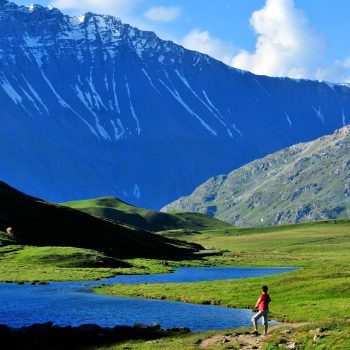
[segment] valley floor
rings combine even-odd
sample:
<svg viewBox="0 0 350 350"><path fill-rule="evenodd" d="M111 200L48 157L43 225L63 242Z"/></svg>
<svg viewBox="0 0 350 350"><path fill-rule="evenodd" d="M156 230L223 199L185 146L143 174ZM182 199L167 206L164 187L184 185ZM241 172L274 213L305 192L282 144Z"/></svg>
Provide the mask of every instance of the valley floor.
<svg viewBox="0 0 350 350"><path fill-rule="evenodd" d="M209 304L241 308L252 308L260 292L260 286L267 283L272 298L270 318L294 324L285 324L280 327L274 327L266 338L252 336L249 330L231 330L220 332L195 333L149 341L132 341L98 348L109 349L253 349L269 350L278 349L316 349L343 350L350 349L350 221L331 221L327 222L260 229L240 229L232 228L210 231L168 233L191 242L199 243L205 247L224 252L220 255L207 257L192 261L172 262L167 266L156 260L137 260L127 261L135 266L131 268L96 268L95 262L101 259L98 252L73 248L46 248L15 246L6 246L0 249L0 280L13 282L93 279L110 276L119 273L153 273L166 272L173 268L183 266L288 266L299 267L295 271L274 276L238 280L189 283L126 285L102 286L96 287L96 292L111 295L174 300L192 303ZM51 255L55 257L48 260Z"/></svg>
<svg viewBox="0 0 350 350"><path fill-rule="evenodd" d="M223 255L206 259L206 264L216 266L296 266L298 270L284 274L262 278L246 279L231 281L224 281L146 285L118 285L95 289L99 293L114 295L176 300L192 303L210 304L240 308L252 308L260 291L260 285L268 284L272 300L271 307L271 318L285 322L310 322L310 324L287 332L285 327L272 331L268 337L255 346L259 349L350 349L349 331L350 327L350 310L348 303L350 296L350 221L332 221L312 224L295 225L263 229L232 229L204 232L186 237L182 237L207 247L225 250ZM207 343L210 349L244 349L243 340L234 338L221 338L221 342ZM162 349L192 349L200 348L202 343L194 334L187 337L188 343L177 347L176 342L172 344L163 340ZM327 329L321 334L312 331L318 328ZM210 335L200 335L199 338L210 338ZM147 345L143 345L140 349L148 349Z"/></svg>

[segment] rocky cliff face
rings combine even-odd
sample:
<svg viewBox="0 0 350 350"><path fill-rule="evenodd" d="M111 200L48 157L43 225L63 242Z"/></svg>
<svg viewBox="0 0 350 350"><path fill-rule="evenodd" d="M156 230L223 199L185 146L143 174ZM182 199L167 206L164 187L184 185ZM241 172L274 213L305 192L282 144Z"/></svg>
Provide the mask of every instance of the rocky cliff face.
<svg viewBox="0 0 350 350"><path fill-rule="evenodd" d="M205 213L240 226L264 226L312 221L325 219L344 218L350 218L350 126L346 126L329 136L323 137L311 142L296 145L250 163L228 174L212 178L195 190L190 196L182 198L165 207L165 211L177 210L194 211Z"/></svg>
<svg viewBox="0 0 350 350"><path fill-rule="evenodd" d="M298 142L310 140L332 131L350 121L350 89L346 86L307 81L263 77L237 70L207 56L160 39L154 33L142 31L122 23L117 18L89 13L76 17L65 16L59 10L33 5L26 7L0 0L0 178L14 186L29 193L49 200L64 201L112 195L137 205L158 208L187 193L211 176L229 171L257 158Z"/></svg>

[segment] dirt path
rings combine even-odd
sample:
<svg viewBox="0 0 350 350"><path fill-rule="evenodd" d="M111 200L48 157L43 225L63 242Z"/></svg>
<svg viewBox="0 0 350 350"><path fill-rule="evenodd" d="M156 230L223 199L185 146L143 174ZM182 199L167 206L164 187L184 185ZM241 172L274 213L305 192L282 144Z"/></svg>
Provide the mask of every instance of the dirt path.
<svg viewBox="0 0 350 350"><path fill-rule="evenodd" d="M203 340L200 345L201 348L208 348L222 344L236 346L239 344L239 349L242 350L254 350L252 349L260 350L268 337L268 335L265 337L261 335L257 336L254 335L250 332L244 332L240 333L236 332L228 335L219 334ZM270 327L270 330L281 328L291 329L309 325L313 323L290 323L286 324L276 325ZM288 342L288 333L286 333L286 345ZM290 349L293 349L293 346L290 346Z"/></svg>

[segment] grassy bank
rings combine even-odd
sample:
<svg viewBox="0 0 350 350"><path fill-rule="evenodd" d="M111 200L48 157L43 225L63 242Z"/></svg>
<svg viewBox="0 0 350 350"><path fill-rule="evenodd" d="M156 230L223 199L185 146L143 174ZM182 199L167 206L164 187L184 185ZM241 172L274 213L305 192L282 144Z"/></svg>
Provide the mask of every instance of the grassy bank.
<svg viewBox="0 0 350 350"><path fill-rule="evenodd" d="M17 283L38 281L43 282L55 281L94 280L102 278L111 277L118 274L142 274L161 273L168 272L172 268L163 266L159 260L137 259L133 259L121 261L109 257L100 252L88 249L69 247L40 247L13 245L10 245L0 248L0 282L17 282Z"/></svg>
<svg viewBox="0 0 350 350"><path fill-rule="evenodd" d="M262 341L257 340L260 349L269 350L275 350L288 349L309 350L345 350L350 349L350 322L345 321L341 322L337 321L332 321L297 327L285 327L274 329L270 335ZM129 341L112 345L86 348L90 350L100 349L109 350L123 350L127 349L132 350L188 350L203 349L218 350L229 349L233 350L246 349L254 349L254 347L245 346L244 337L250 342L251 336L244 334L251 329L240 329L238 330L214 331L209 332L188 334L174 337L164 338L148 341ZM209 347L204 345L206 340L216 338ZM321 333L315 330L324 328ZM294 348L292 344L296 344Z"/></svg>
<svg viewBox="0 0 350 350"><path fill-rule="evenodd" d="M271 316L278 320L301 322L309 321L317 323L288 333L288 342L298 342L298 349L320 349L341 350L349 348L350 320L350 310L348 303L350 296L350 221L340 221L259 229L239 229L233 228L193 233L187 236L182 232L178 233L182 239L198 243L208 248L221 250L225 253L220 256L213 256L193 261L174 262L169 266L163 266L160 260L135 259L122 261L132 264L132 267L108 267L109 257L100 252L88 249L65 247L39 247L11 245L0 248L0 281L25 282L63 280L91 280L121 274L137 274L166 272L177 266L296 266L298 270L290 273L267 277L232 281L220 281L193 283L125 285L106 286L95 289L98 293L127 296L179 300L194 303L213 304L232 307L246 307L250 308L254 305L262 284L269 284L272 299L271 308ZM201 340L210 337L215 333L226 334L224 331L185 335L148 342L135 341L110 346L105 349L122 349L126 347L132 349L200 349ZM264 349L280 349L279 342L286 334L281 330L274 330L265 342ZM316 334L308 332L317 326L328 328L317 341L312 340ZM219 343L209 349L240 348L232 343L226 344Z"/></svg>
<svg viewBox="0 0 350 350"><path fill-rule="evenodd" d="M96 289L100 293L118 295L178 300L194 303L207 303L232 307L253 307L262 284L269 285L273 301L271 305L273 317L280 320L293 321L314 321L330 317L350 317L350 310L347 306L350 295L350 222L341 222L336 224L332 223L308 224L269 229L239 230L220 235L218 231L208 232L189 238L206 246L227 250L222 257L213 257L208 259L209 264L240 266L298 266L298 270L290 273L267 277L232 281L223 281L192 283L126 285L118 285Z"/></svg>
<svg viewBox="0 0 350 350"><path fill-rule="evenodd" d="M209 257L206 264L221 266L294 266L299 267L297 271L269 277L228 281L166 284L118 285L108 287L96 288L96 292L105 294L175 300L196 303L221 305L231 307L252 308L257 298L262 284L269 285L272 299L271 308L271 317L283 321L304 322L308 321L317 322L330 328L328 333L316 343L313 340L314 335L309 333L309 329L302 329L292 334L291 338L301 344L299 349L349 349L349 328L350 310L349 306L350 292L350 221L330 222L289 226L266 229L231 229L223 231L213 231L195 235L191 235L188 239L208 247L225 250L225 255L218 257ZM265 345L266 349L278 349L276 342L281 335L277 332ZM163 344L163 348L178 349L174 347L168 347Z"/></svg>

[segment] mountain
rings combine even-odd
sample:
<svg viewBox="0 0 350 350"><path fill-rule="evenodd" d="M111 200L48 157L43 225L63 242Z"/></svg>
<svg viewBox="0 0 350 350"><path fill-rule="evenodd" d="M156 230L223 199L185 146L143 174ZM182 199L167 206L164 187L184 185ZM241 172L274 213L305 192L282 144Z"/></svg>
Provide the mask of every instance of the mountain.
<svg viewBox="0 0 350 350"><path fill-rule="evenodd" d="M11 185L34 196L57 202L106 196L114 196L138 206L156 209L189 192L213 175L230 171L253 160L302 141L309 141L333 131L349 122L350 114L350 90L348 86L311 81L257 76L228 66L206 55L187 50L171 42L159 39L154 33L138 30L113 17L90 13L70 18L54 8L35 5L23 6L0 0L0 178Z"/></svg>
<svg viewBox="0 0 350 350"><path fill-rule="evenodd" d="M209 216L199 213L165 213L136 207L113 197L100 198L63 203L63 205L80 210L95 216L117 221L125 224L130 225L146 230L155 232L159 231L183 229L192 230L198 230L221 229L232 227L232 225Z"/></svg>
<svg viewBox="0 0 350 350"><path fill-rule="evenodd" d="M176 258L188 255L197 250L198 246L179 241L164 238L154 234L114 222L100 219L83 212L41 200L24 194L0 181L0 231L5 231L7 227L13 227L16 243L20 244L42 246L67 246L89 248L106 252L111 256L118 257Z"/></svg>
<svg viewBox="0 0 350 350"><path fill-rule="evenodd" d="M295 145L263 158L252 162L226 175L217 176L210 179L194 191L190 196L181 198L162 209L166 211L179 210L201 212L235 224L239 226L265 226L330 219L344 219L350 217L350 124L329 136L322 137L314 141Z"/></svg>

